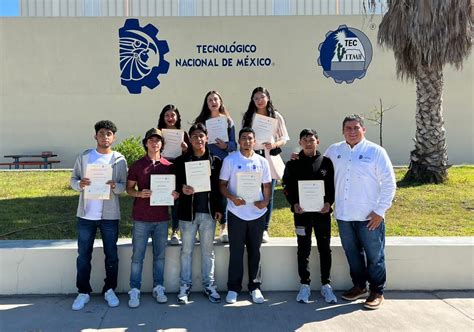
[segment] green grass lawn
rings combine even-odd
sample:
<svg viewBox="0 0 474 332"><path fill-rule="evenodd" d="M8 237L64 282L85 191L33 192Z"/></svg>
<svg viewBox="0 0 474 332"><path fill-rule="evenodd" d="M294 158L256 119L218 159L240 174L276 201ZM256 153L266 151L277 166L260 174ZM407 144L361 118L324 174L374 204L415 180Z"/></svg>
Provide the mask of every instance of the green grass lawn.
<svg viewBox="0 0 474 332"><path fill-rule="evenodd" d="M72 239L76 238L75 227L78 193L69 188L70 172L0 172L0 239ZM474 236L474 166L450 168L448 182L441 185L429 185L407 186L399 182L394 203L386 217L387 236ZM271 236L294 237L293 218L280 186L275 193L275 206L270 231ZM121 198L122 218L120 222L120 237L131 237L131 213L132 199L124 194ZM395 172L399 181L406 170L400 169ZM338 236L337 226L333 222L332 235Z"/></svg>

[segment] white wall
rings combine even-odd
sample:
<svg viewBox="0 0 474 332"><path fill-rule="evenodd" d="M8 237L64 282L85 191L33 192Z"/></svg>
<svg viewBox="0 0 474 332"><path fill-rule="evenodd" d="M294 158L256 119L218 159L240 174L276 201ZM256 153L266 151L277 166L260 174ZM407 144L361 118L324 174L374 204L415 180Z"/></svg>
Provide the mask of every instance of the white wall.
<svg viewBox="0 0 474 332"><path fill-rule="evenodd" d="M59 167L72 167L76 155L83 150L95 145L93 139L93 124L100 119L112 119L119 127L118 140L133 135L141 135L157 123L158 114L164 105L172 103L178 106L186 122L193 120L200 110L205 93L213 88L221 91L225 103L239 127L242 113L246 110L252 88L262 85L270 90L274 104L285 116L291 139L284 151L287 156L297 145L297 135L302 128L310 126L318 130L323 151L329 144L341 140L341 120L348 113L367 113L382 98L385 106L397 106L385 115L384 144L395 164L407 164L415 130L415 84L396 80L393 52L376 47L376 30L371 30L364 16L289 16L291 17L140 18L141 26L151 23L161 29L157 37L168 42L171 51L164 57L170 62L169 72L159 77L162 84L153 90L143 89L140 95L131 95L120 83L118 29L123 26L125 18L0 18L0 157L6 154L40 152L46 150L54 151L62 161ZM336 84L331 78L325 78L316 62L319 55L317 48L329 30L335 30L342 23L364 31L372 43L375 52L366 77L351 84ZM473 107L472 92L473 67L471 54L462 71L445 70L444 112L450 163L474 163ZM196 44L231 44L234 42L257 45L256 57L270 57L274 65L267 67L176 68L175 60L179 58L215 57L219 60L228 55L198 54ZM368 138L378 142L377 128L368 123ZM233 54L234 59L247 54Z"/></svg>

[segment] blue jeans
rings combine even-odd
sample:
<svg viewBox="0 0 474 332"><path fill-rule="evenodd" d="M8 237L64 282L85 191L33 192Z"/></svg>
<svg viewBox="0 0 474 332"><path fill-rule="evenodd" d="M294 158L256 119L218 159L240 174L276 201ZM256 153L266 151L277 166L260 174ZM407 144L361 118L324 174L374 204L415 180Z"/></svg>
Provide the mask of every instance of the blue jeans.
<svg viewBox="0 0 474 332"><path fill-rule="evenodd" d="M119 220L90 220L77 217L78 255L76 263L77 271L76 284L79 293L84 293L88 294L92 292L90 283L91 265L91 261L95 236L98 228L101 234L103 244L103 248L105 256L105 267L106 277L104 281L103 293L109 289L114 289L117 287L118 265L117 242L118 238Z"/></svg>
<svg viewBox="0 0 474 332"><path fill-rule="evenodd" d="M192 257L196 239L196 234L199 230L201 253L201 267L202 285L205 287L210 286L214 284L214 264L215 260L214 247L214 239L216 224L215 220L208 213L196 213L194 222L180 220L180 226L182 242L180 257L181 268L180 275L180 284L185 285L192 286Z"/></svg>
<svg viewBox="0 0 474 332"><path fill-rule="evenodd" d="M276 179L272 179L271 184L271 191L269 203L267 207L267 212L265 213L264 228L265 231L268 231L269 225L272 215L274 200L274 192L277 180Z"/></svg>
<svg viewBox="0 0 474 332"><path fill-rule="evenodd" d="M367 280L369 283L369 287L372 292L383 294L386 278L386 273L384 252L385 240L385 225L383 220L377 229L370 231L367 227L368 221L349 221L337 220L338 224L341 241L350 269L350 273L353 284L362 288L366 288Z"/></svg>
<svg viewBox="0 0 474 332"><path fill-rule="evenodd" d="M132 243L133 249L131 266L130 287L140 289L141 286L143 263L147 247L149 237L152 237L153 257L153 287L164 284L164 275L165 259L168 231L168 221L158 222L150 222L134 221L132 235Z"/></svg>

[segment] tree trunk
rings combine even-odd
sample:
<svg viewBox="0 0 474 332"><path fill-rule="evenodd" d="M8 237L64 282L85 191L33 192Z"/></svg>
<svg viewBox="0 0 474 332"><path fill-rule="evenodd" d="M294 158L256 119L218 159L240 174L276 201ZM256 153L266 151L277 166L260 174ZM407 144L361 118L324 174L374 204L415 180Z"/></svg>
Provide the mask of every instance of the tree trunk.
<svg viewBox="0 0 474 332"><path fill-rule="evenodd" d="M442 111L442 100L443 78L442 71L437 72L424 66L418 73L416 77L416 91L417 95L416 118L416 128L415 149L411 151L410 160L410 167L404 179L411 182L432 183L442 183L447 179L448 159L447 153L446 136Z"/></svg>

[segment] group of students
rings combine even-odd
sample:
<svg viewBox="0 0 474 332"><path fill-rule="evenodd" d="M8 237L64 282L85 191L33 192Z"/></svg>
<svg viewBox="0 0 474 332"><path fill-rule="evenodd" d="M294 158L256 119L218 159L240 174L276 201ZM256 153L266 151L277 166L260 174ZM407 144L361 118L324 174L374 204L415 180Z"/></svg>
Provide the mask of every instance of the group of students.
<svg viewBox="0 0 474 332"><path fill-rule="evenodd" d="M330 243L330 217L334 201L342 242L349 264L354 287L342 295L343 299L354 300L367 295L366 282L370 284L370 295L365 304L366 308L375 309L382 303L385 280L383 215L390 205L394 192L391 187L394 180L390 162L383 148L365 140L363 121L359 116L347 116L342 123L346 146L329 148L325 158L317 149L319 142L315 129L303 129L300 134L301 152L289 161L281 175L271 163L289 138L283 118L273 107L268 90L259 86L254 90L238 136L238 151L235 139L235 126L224 106L221 95L214 90L206 94L202 110L185 136L182 146L183 154L171 161L160 155L165 143L161 129L181 129L180 112L172 105L166 106L160 114L158 128L152 128L146 132L142 143L147 153L127 169L125 158L111 148L117 129L111 121L101 121L95 124L97 148L85 151L77 158L71 178L71 187L80 192L77 216L78 243L77 280L78 294L72 306L72 310L80 310L89 302L91 289L90 282L92 248L97 228L100 230L104 246L106 275L102 292L109 307L119 306L119 300L114 291L117 285L118 264L117 245L120 210L118 196L125 191L134 198L132 216L133 220L129 307L135 308L140 305L141 276L148 239L152 238L153 258L153 285L152 294L158 303L167 303L164 284L165 251L168 239L169 206L150 206L150 183L152 174L176 174L176 189L172 194L175 201L173 213L178 221L172 225L173 237L180 228L182 245L180 253L180 287L176 302L183 304L188 303L192 285L192 257L197 234L199 234L201 257L201 279L204 292L211 303L221 302L214 280L214 236L217 222L221 225L221 235L228 235L230 255L229 259L226 303L235 303L242 288L244 251L246 247L248 256L248 289L253 303L263 303L265 299L260 289L262 277L261 273L260 246L265 239L273 205L273 195L276 179L282 179L285 194L293 212L298 246L298 269L301 285L297 300L308 304L310 297L310 281L309 258L311 247L311 232L315 231L321 266L321 293L327 303L336 303L337 299L330 285L331 254ZM378 197L369 197L358 204L360 196L340 198L351 182L344 183L349 171L338 167L340 162L352 163L354 158L354 169L365 167L366 171L375 173L364 186L378 186L386 175L383 201ZM88 164L111 164L113 171L112 179L106 183L110 186L110 197L106 200L90 200L84 198L84 188L91 184L85 173ZM298 185L299 180L324 180L324 206L320 212L305 212L299 204ZM192 161L210 161L210 192L197 192L187 184L185 164ZM255 113L276 118L278 124L272 139L258 147L252 124ZM239 173L256 173L260 182L258 197L249 202L237 194ZM224 115L228 121L229 141L208 142L208 133L204 124L207 119ZM342 226L341 223L351 224L358 221L373 235L368 236L360 229ZM364 150L357 158L344 150L347 145L350 153L364 145ZM357 209L357 217L369 210L365 216L353 219L350 209ZM386 168L380 173L381 161ZM344 209L342 215L338 210L340 205ZM381 192L375 187L372 192ZM380 244L373 244L375 238Z"/></svg>

